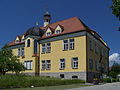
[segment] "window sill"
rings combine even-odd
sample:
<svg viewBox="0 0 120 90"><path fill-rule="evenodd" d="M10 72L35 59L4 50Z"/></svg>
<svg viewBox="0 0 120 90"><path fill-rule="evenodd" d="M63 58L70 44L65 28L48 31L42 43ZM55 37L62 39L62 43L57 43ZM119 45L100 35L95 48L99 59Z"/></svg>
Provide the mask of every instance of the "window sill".
<svg viewBox="0 0 120 90"><path fill-rule="evenodd" d="M22 56L22 58L25 58L25 56Z"/></svg>
<svg viewBox="0 0 120 90"><path fill-rule="evenodd" d="M78 69L78 67L76 68L71 68L74 69Z"/></svg>
<svg viewBox="0 0 120 90"><path fill-rule="evenodd" d="M61 50L64 51L68 51L68 49L66 50Z"/></svg>
<svg viewBox="0 0 120 90"><path fill-rule="evenodd" d="M66 68L61 68L58 70L64 70Z"/></svg>
<svg viewBox="0 0 120 90"><path fill-rule="evenodd" d="M48 70L52 70L50 69L45 69Z"/></svg>
<svg viewBox="0 0 120 90"><path fill-rule="evenodd" d="M27 70L33 70L31 69L24 69Z"/></svg>

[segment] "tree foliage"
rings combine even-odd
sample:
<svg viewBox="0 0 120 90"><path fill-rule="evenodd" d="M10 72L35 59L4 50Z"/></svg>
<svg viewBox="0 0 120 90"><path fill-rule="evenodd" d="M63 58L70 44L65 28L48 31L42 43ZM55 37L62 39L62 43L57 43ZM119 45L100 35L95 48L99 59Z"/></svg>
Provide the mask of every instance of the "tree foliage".
<svg viewBox="0 0 120 90"><path fill-rule="evenodd" d="M110 70L109 74L112 78L116 78L117 75L120 74L120 64L119 64L115 62L112 66L111 68L111 72Z"/></svg>
<svg viewBox="0 0 120 90"><path fill-rule="evenodd" d="M12 53L12 50L7 49L6 46L4 48L0 49L0 73L4 75L6 72L11 71L16 73L17 74L21 71L25 70L24 69L24 67L22 63L20 63L18 58L16 57L18 56L14 56Z"/></svg>
<svg viewBox="0 0 120 90"><path fill-rule="evenodd" d="M112 0L112 4L111 9L112 7L112 12L120 21L120 0Z"/></svg>

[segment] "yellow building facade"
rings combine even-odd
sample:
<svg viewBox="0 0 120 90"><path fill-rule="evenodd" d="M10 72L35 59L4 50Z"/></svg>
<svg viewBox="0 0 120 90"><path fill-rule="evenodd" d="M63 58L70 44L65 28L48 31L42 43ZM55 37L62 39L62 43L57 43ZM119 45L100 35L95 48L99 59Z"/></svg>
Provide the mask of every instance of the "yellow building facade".
<svg viewBox="0 0 120 90"><path fill-rule="evenodd" d="M79 18L75 17L68 19L60 21L54 23L50 23L51 17L51 15L47 12L44 16L44 26L42 27L38 27L38 26L28 29L25 33L21 35L16 37L16 39L8 44L9 48L12 49L14 55L18 56L19 60L23 63L26 68L26 70L20 73L31 75L47 76L68 79L81 79L87 81L91 81L95 78L99 78L104 75L107 75L108 71L109 61L109 48L106 43L101 39L103 38L97 34L99 33L97 33L86 26Z"/></svg>

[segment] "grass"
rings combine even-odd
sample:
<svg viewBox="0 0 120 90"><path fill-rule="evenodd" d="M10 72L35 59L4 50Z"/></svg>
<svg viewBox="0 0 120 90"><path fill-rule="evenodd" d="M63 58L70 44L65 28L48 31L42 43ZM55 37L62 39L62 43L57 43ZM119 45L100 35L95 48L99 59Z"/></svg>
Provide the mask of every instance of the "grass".
<svg viewBox="0 0 120 90"><path fill-rule="evenodd" d="M37 76L32 76L18 75L19 76L13 75L15 76L11 75L5 75L3 76L4 75L0 76L0 88L24 88L34 86L34 87L53 86L64 85L77 84L84 83L84 81L82 80L62 80L58 78L45 77Z"/></svg>
<svg viewBox="0 0 120 90"><path fill-rule="evenodd" d="M22 88L8 89L3 89L6 90L63 90L70 89L83 87L88 86L90 85L83 85L77 84L73 84L71 85L66 85L52 86L48 86L42 87L28 88Z"/></svg>

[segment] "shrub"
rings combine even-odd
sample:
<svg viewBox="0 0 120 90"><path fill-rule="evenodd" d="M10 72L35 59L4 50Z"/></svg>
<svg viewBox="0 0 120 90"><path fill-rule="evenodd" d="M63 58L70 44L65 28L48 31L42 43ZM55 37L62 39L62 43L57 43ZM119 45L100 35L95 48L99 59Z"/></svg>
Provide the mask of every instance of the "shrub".
<svg viewBox="0 0 120 90"><path fill-rule="evenodd" d="M111 83L111 79L109 78L105 78L104 77L103 82L107 83Z"/></svg>

